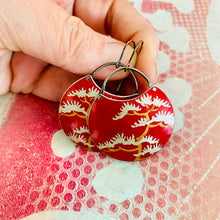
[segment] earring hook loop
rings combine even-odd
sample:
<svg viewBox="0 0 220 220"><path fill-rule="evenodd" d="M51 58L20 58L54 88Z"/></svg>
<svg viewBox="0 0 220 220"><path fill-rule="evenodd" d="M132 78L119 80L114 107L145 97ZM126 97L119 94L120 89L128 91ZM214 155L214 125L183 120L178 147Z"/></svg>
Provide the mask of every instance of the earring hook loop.
<svg viewBox="0 0 220 220"><path fill-rule="evenodd" d="M116 64L116 68L119 68L120 66L120 61L121 61L125 51L126 47L132 42L134 47L133 51L130 58L129 59L128 63L127 64L124 69L124 71L125 73L130 66L132 60L136 52L138 56L139 55L142 49L143 45L144 42L141 39L137 44L137 46L134 41L131 40L131 41L128 41L124 47L122 51L120 59L118 60ZM117 91L118 95L119 93L121 89L121 88L125 82L126 78L124 79L122 79L118 87ZM136 79L135 82L137 83Z"/></svg>
<svg viewBox="0 0 220 220"><path fill-rule="evenodd" d="M124 53L126 49L129 45L130 44L132 43L133 44L133 48L136 48L136 45L134 41L132 40L131 40L127 42L124 47L122 51L121 55L119 59L116 63L116 68L120 67L119 66L119 62L120 63L123 57ZM133 52L131 56L133 55L134 57ZM130 62L130 59L129 60Z"/></svg>
<svg viewBox="0 0 220 220"><path fill-rule="evenodd" d="M142 40L140 40L137 45L135 49L136 52L137 50L137 55L139 55L143 47L144 41ZM138 47L140 46L140 48ZM139 48L139 51L138 49Z"/></svg>
<svg viewBox="0 0 220 220"><path fill-rule="evenodd" d="M139 55L142 49L143 45L143 43L144 43L141 39L134 48L134 49L128 62L126 66L125 72L129 66L130 67L131 62L136 52L138 56Z"/></svg>
<svg viewBox="0 0 220 220"><path fill-rule="evenodd" d="M137 55L139 55L142 49L143 45L144 42L141 39L137 44L137 46L133 40L131 40L127 42L124 47L122 51L121 55L119 59L116 63L116 68L119 68L120 67L119 63L120 63L124 55L126 49L129 45L130 44L132 43L133 44L133 48L134 48L132 53L127 64L125 69L123 70L126 71L127 69L127 67L129 67L135 54L137 53Z"/></svg>
<svg viewBox="0 0 220 220"><path fill-rule="evenodd" d="M108 76L104 81L102 87L100 94L103 95L104 95L104 90L105 92L106 85L111 76L122 70L126 69L127 68L127 70L131 73L135 72L142 76L147 82L148 83L148 87L150 88L152 87L152 83L151 85L150 81L146 75L139 70L135 68L131 67L128 67L123 66L121 67L116 69L110 74ZM138 94L138 92L135 93Z"/></svg>

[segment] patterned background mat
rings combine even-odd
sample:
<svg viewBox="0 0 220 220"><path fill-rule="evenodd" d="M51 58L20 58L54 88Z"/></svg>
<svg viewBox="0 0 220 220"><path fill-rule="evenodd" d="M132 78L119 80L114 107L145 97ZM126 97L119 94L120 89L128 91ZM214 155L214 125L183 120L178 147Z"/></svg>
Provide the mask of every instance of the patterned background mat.
<svg viewBox="0 0 220 220"><path fill-rule="evenodd" d="M116 219L124 220L133 219L153 220L158 219L178 219L182 220L191 219L220 219L220 192L219 188L220 178L220 70L220 4L219 0L160 0L135 0L133 4L152 24L158 32L161 43L157 62L159 74L158 84L167 94L174 105L176 119L174 132L166 146L157 154L144 161L131 163L114 160L100 153L94 153L81 150L66 138L60 127L58 119L58 104L49 102L30 95L20 95L8 94L0 97L0 199L0 219L55 219L105 220Z"/></svg>

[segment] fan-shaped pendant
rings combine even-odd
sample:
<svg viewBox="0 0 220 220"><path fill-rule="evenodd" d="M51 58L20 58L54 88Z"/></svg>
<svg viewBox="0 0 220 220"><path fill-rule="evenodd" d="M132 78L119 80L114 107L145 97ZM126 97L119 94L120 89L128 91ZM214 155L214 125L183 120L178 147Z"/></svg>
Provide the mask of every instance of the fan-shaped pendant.
<svg viewBox="0 0 220 220"><path fill-rule="evenodd" d="M154 86L138 97L128 100L121 100L111 99L103 95L99 95L94 102L91 108L89 116L89 131L94 142L99 149L115 159L127 161L135 161L145 159L163 148L163 147L168 140L172 132L174 123L174 114L172 105L167 97L158 87Z"/></svg>
<svg viewBox="0 0 220 220"><path fill-rule="evenodd" d="M172 105L168 98L162 90L155 86L151 85L147 77L140 71L131 67L123 67L115 70L105 79L100 93L94 101L91 107L88 120L89 132L95 144L99 149L115 159L127 161L135 161L142 160L152 155L162 149L170 137L173 130L174 122L174 113ZM135 97L131 97L130 99L116 99L107 97L104 92L107 83L110 77L117 72L125 69L130 71L134 71L143 77L147 81L149 88L142 94Z"/></svg>

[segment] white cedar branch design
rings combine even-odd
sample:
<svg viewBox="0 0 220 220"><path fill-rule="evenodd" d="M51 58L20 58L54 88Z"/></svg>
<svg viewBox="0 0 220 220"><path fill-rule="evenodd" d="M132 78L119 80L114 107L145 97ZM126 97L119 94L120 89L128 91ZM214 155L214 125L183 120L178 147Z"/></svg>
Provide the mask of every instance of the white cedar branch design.
<svg viewBox="0 0 220 220"><path fill-rule="evenodd" d="M83 136L85 135L80 135L74 132L74 129L72 134L71 132L68 136L73 142L77 143L81 143L87 146L91 147L95 147L95 145L92 145L88 143L88 140Z"/></svg>
<svg viewBox="0 0 220 220"><path fill-rule="evenodd" d="M158 96L156 96L152 101L152 95L151 97L148 93L135 101L143 106L146 106L153 105L157 107L163 106L166 107L170 107L170 104L166 101L158 98ZM142 109L138 106L135 106L135 104L129 104L129 102L125 103L124 104L120 109L120 112L116 115L114 116L113 120L117 120L121 119L128 114L129 111L139 111Z"/></svg>
<svg viewBox="0 0 220 220"><path fill-rule="evenodd" d="M152 96L151 96L147 93L146 95L142 96L138 99L135 101L137 102L143 106L146 106L154 104L152 102Z"/></svg>
<svg viewBox="0 0 220 220"><path fill-rule="evenodd" d="M156 116L153 116L151 120L147 121L144 117L139 120L137 121L139 122L135 122L134 125L131 125L132 128L134 128L143 126L148 125L155 122L163 122L168 125L173 125L174 123L174 118L173 113L163 111L159 111L160 112L156 113Z"/></svg>
<svg viewBox="0 0 220 220"><path fill-rule="evenodd" d="M80 98L81 97L86 97L84 96L91 97L97 97L99 94L99 90L97 88L93 87L91 88L89 88L88 93L83 87L81 90L77 90L73 91L68 94L69 97L74 96L76 96Z"/></svg>
<svg viewBox="0 0 220 220"><path fill-rule="evenodd" d="M124 105L120 108L120 112L116 115L114 116L113 120L116 120L121 119L126 115L127 115L128 112L132 110L135 111L139 111L142 109L138 106L133 105L135 104L124 103Z"/></svg>
<svg viewBox="0 0 220 220"><path fill-rule="evenodd" d="M159 97L157 95L155 99L154 97L152 104L158 107L162 106L167 107L168 107L169 109L170 105L167 101L157 98Z"/></svg>
<svg viewBox="0 0 220 220"><path fill-rule="evenodd" d="M148 142L150 144L155 144L159 143L159 139L154 138L151 136L146 136L139 141L136 141L134 135L130 136L125 136L123 132L122 134L117 134L109 141L105 141L107 142L98 145L99 150L100 149L109 148L113 148L118 144L129 145L133 145L137 146L143 143Z"/></svg>
<svg viewBox="0 0 220 220"><path fill-rule="evenodd" d="M163 106L166 107L170 107L170 104L166 101L158 98L160 97L156 96L152 101L152 96L149 95L149 94L145 94L147 95L144 95L135 101L137 102L143 106L146 106L153 105L157 107Z"/></svg>
<svg viewBox="0 0 220 220"><path fill-rule="evenodd" d="M111 141L106 141L105 143L101 144L98 145L99 150L100 149L109 148L114 148L116 144L120 144L121 143L125 145L130 145L134 143L135 142L135 138L133 134L131 137L127 137L123 135L125 134L123 132L120 136L120 134L116 134L112 139L109 140Z"/></svg>
<svg viewBox="0 0 220 220"><path fill-rule="evenodd" d="M147 142L150 144L158 144L159 143L159 139L153 138L155 137L148 135L150 136L146 136L139 141L138 140L137 145Z"/></svg>
<svg viewBox="0 0 220 220"><path fill-rule="evenodd" d="M163 121L165 124L174 125L174 117L173 113L170 112L160 111L156 113L156 116L153 116L151 120L150 119L149 123L155 122L159 122Z"/></svg>
<svg viewBox="0 0 220 220"><path fill-rule="evenodd" d="M59 113L71 113L73 111L80 112L86 115L88 114L85 110L85 109L83 106L82 108L80 103L76 101L72 102L71 100L71 102L67 101L65 104L65 102L61 105L59 109Z"/></svg>
<svg viewBox="0 0 220 220"><path fill-rule="evenodd" d="M134 155L135 157L142 156L143 156L148 153L153 154L161 150L162 149L162 145L159 144L159 146L157 143L153 145L147 145L147 148L142 151L141 153L135 154Z"/></svg>
<svg viewBox="0 0 220 220"><path fill-rule="evenodd" d="M90 133L88 128L84 126L81 127L78 129L79 128L73 129L73 132L76 134L88 133L89 134Z"/></svg>
<svg viewBox="0 0 220 220"><path fill-rule="evenodd" d="M138 122L135 122L134 125L131 125L132 129L133 128L144 126L149 124L150 123L146 120L145 116L143 119L142 117L139 121L138 119Z"/></svg>

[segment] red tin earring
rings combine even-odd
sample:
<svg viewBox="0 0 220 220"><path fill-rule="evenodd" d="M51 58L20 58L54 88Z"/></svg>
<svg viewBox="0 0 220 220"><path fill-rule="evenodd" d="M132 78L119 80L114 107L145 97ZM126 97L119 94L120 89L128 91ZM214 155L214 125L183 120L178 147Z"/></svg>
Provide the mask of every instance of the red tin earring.
<svg viewBox="0 0 220 220"><path fill-rule="evenodd" d="M95 99L100 93L101 89L94 81L93 76L101 69L105 67L113 65L117 68L125 66L124 64L120 63L127 45L132 42L134 45L134 50L129 61L131 61L139 45L136 46L133 41L129 41L125 46L123 50L120 58L118 62L112 62L104 64L96 69L93 73L80 79L71 85L66 91L61 99L59 108L59 112L60 122L63 129L66 135L75 143L80 147L86 150L98 152L100 150L95 145L90 135L88 127L88 117L91 105ZM116 100L121 99L126 99L132 97L137 96L138 90L138 86L136 78L131 69L129 73L133 76L136 88L136 92L134 95L126 96L121 96L112 94L105 92L105 96Z"/></svg>
<svg viewBox="0 0 220 220"><path fill-rule="evenodd" d="M96 146L102 151L115 159L127 161L135 161L142 160L161 150L170 137L173 130L174 122L174 113L172 105L168 98L163 91L156 86L152 86L147 78L143 73L136 69L131 67L121 67L112 72L106 79L103 84L101 91L91 106L88 119L89 131L92 138ZM149 89L137 97L133 97L129 99L116 99L107 97L104 93L107 82L111 76L121 70L126 70L133 71L141 75L148 83Z"/></svg>

